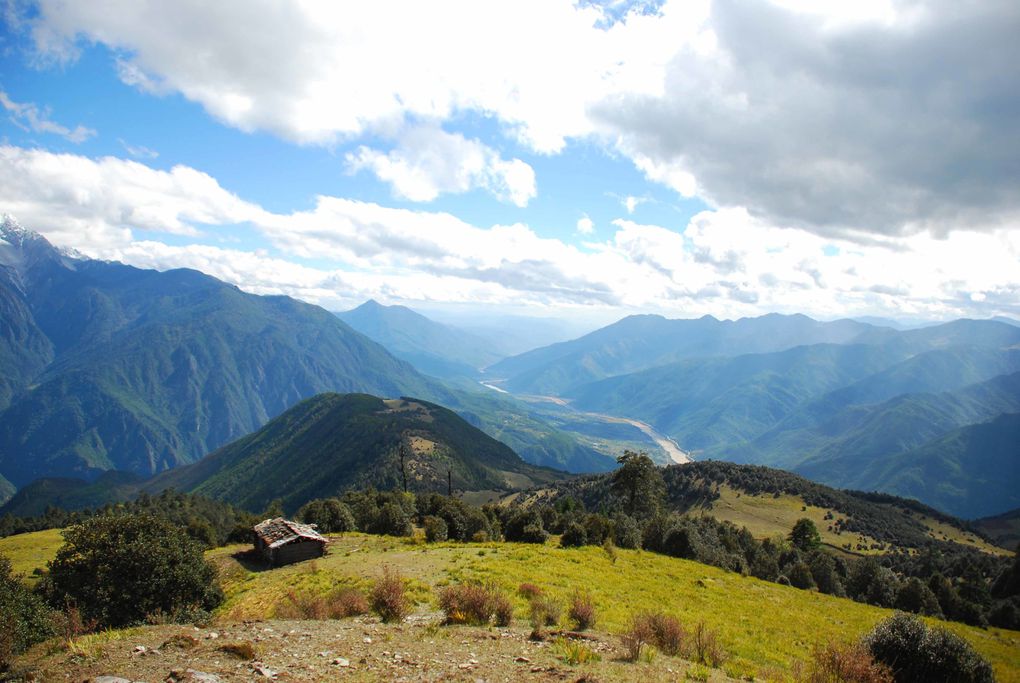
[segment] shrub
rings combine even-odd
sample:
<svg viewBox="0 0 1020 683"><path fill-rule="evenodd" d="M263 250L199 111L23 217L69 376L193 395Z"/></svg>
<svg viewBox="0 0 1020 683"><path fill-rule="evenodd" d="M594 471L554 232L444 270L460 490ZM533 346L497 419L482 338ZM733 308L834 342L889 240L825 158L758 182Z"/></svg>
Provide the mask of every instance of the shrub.
<svg viewBox="0 0 1020 683"><path fill-rule="evenodd" d="M597 610L592 596L586 592L577 591L573 594L568 613L570 619L575 623L577 630L582 631L586 630L595 625L597 617Z"/></svg>
<svg viewBox="0 0 1020 683"><path fill-rule="evenodd" d="M990 683L995 680L990 664L984 659L963 639L941 628L929 628L917 617L903 613L898 613L879 624L865 637L864 643L875 660L888 666L891 670L895 681L900 682L912 681L972 683Z"/></svg>
<svg viewBox="0 0 1020 683"><path fill-rule="evenodd" d="M576 522L569 522L566 526L561 537L560 544L563 547L578 547L586 545L588 541L586 530L582 525Z"/></svg>
<svg viewBox="0 0 1020 683"><path fill-rule="evenodd" d="M690 635L683 627L677 617L661 613L646 614L652 634L652 641L660 651L667 655L689 657L691 648Z"/></svg>
<svg viewBox="0 0 1020 683"><path fill-rule="evenodd" d="M708 628L703 621L698 623L694 630L693 637L693 651L697 661L716 668L726 661L727 655L718 640L717 633L713 630Z"/></svg>
<svg viewBox="0 0 1020 683"><path fill-rule="evenodd" d="M640 547L642 538L641 529L637 522L634 518L627 515L620 515L614 519L613 534L613 541L617 547L631 549Z"/></svg>
<svg viewBox="0 0 1020 683"><path fill-rule="evenodd" d="M504 534L507 541L529 543L545 543L548 535L544 529L541 515L538 511L531 509L527 510L517 510L512 513L505 525Z"/></svg>
<svg viewBox="0 0 1020 683"><path fill-rule="evenodd" d="M429 515L424 518L425 537L427 542L439 542L447 540L448 536L448 526L444 519L440 517Z"/></svg>
<svg viewBox="0 0 1020 683"><path fill-rule="evenodd" d="M494 619L497 626L505 628L511 626L513 619L513 605L507 596L501 593L497 593L494 597Z"/></svg>
<svg viewBox="0 0 1020 683"><path fill-rule="evenodd" d="M642 653L654 644L655 634L647 614L640 614L633 617L631 625L628 631L621 635L621 640L625 650L624 658L631 662L636 662L642 657Z"/></svg>
<svg viewBox="0 0 1020 683"><path fill-rule="evenodd" d="M84 618L104 627L118 627L143 621L148 614L183 615L195 608L212 609L222 601L222 593L218 587L214 568L204 559L202 548L180 528L162 519L146 515L123 515L91 518L64 531L65 544L52 561L49 580L51 601L56 607L72 602L80 609Z"/></svg>
<svg viewBox="0 0 1020 683"><path fill-rule="evenodd" d="M375 519L370 531L375 534L398 536L412 536L413 528L409 514L401 506L394 502L388 502L379 509L378 515Z"/></svg>
<svg viewBox="0 0 1020 683"><path fill-rule="evenodd" d="M357 616L369 612L369 604L368 600L362 591L354 588L343 588L334 593L330 599L330 614L331 618L341 618Z"/></svg>
<svg viewBox="0 0 1020 683"><path fill-rule="evenodd" d="M409 607L405 592L404 582L401 576L386 567L383 576L376 581L370 596L370 603L372 608L380 617L383 622L402 621L409 612Z"/></svg>
<svg viewBox="0 0 1020 683"><path fill-rule="evenodd" d="M6 670L12 658L33 644L42 641L52 633L50 611L42 600L28 590L21 581L20 576L12 574L10 561L6 557L0 556L0 671Z"/></svg>
<svg viewBox="0 0 1020 683"><path fill-rule="evenodd" d="M892 673L886 665L875 662L866 648L861 643L847 646L830 643L823 647L815 646L805 683L893 683Z"/></svg>
<svg viewBox="0 0 1020 683"><path fill-rule="evenodd" d="M505 622L501 625L508 625L512 618L512 606L506 596L494 589L476 584L460 584L443 588L439 594L440 607L444 613L446 623L459 624L487 625L493 617Z"/></svg>
<svg viewBox="0 0 1020 683"><path fill-rule="evenodd" d="M303 619L316 620L337 619L364 614L369 611L368 601L362 591L352 588L343 588L326 595L319 595L308 593L300 594L292 590L288 592L285 600L275 607L274 617L284 619Z"/></svg>
<svg viewBox="0 0 1020 683"><path fill-rule="evenodd" d="M555 626L559 623L561 614L561 605L551 597L543 595L536 595L530 599L530 610L529 615L532 628L532 638L541 639L544 627L551 626Z"/></svg>
<svg viewBox="0 0 1020 683"><path fill-rule="evenodd" d="M794 564L787 569L787 576L791 585L800 589L812 589L817 588L809 566L805 563L801 561Z"/></svg>
<svg viewBox="0 0 1020 683"><path fill-rule="evenodd" d="M543 591L540 587L534 584L525 582L520 584L518 588L518 594L523 597L530 600L531 599L542 595Z"/></svg>
<svg viewBox="0 0 1020 683"><path fill-rule="evenodd" d="M349 506L335 498L312 500L305 504L297 513L297 518L304 523L315 525L321 533L341 533L355 531L356 527L354 516Z"/></svg>

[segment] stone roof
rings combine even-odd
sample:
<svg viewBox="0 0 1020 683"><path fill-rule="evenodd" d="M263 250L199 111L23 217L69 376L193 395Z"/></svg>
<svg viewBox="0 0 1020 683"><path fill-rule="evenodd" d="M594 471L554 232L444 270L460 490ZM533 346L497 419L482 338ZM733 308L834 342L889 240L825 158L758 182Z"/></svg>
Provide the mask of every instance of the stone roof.
<svg viewBox="0 0 1020 683"><path fill-rule="evenodd" d="M312 526L288 520L280 517L266 520L254 526L255 533L268 548L275 548L300 539L324 543L329 542L326 538L317 532Z"/></svg>

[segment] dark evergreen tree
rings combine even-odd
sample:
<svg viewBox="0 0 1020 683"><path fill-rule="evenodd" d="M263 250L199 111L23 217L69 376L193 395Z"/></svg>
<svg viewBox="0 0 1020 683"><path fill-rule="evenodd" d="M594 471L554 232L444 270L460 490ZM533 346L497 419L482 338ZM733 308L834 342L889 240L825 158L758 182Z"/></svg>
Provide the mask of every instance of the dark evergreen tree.
<svg viewBox="0 0 1020 683"><path fill-rule="evenodd" d="M622 499L626 513L634 517L645 518L652 516L660 509L665 495L665 484L661 473L646 453L626 452L616 460L621 466L612 474L610 487L613 492Z"/></svg>

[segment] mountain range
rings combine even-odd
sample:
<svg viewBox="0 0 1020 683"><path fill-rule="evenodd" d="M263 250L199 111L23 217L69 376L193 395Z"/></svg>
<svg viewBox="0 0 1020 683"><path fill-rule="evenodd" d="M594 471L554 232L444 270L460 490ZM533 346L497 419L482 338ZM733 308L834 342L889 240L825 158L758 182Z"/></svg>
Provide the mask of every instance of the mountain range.
<svg viewBox="0 0 1020 683"><path fill-rule="evenodd" d="M383 306L372 299L356 308L336 315L353 328L386 348L395 356L410 363L423 373L442 378L477 377L481 369L499 360L502 356L493 350L490 342L465 330L438 323L404 306Z"/></svg>
<svg viewBox="0 0 1020 683"><path fill-rule="evenodd" d="M802 316L768 315L761 318L721 321L708 317L692 320L669 320L656 316L634 316L570 342L556 344L500 361L489 369L501 387L522 394L548 394L568 402L575 410L629 417L650 424L699 458L713 458L785 468L836 487L876 490L913 497L959 516L975 518L1020 506L1020 440L1015 438L1014 417L1020 410L1020 328L1003 322L965 320L902 331L849 320L822 323Z"/></svg>
<svg viewBox="0 0 1020 683"><path fill-rule="evenodd" d="M156 493L168 489L197 493L253 511L261 511L276 499L291 513L310 499L334 496L348 490L373 487L379 490L406 489L413 492L456 492L492 497L557 481L568 476L563 472L528 464L504 444L476 429L448 408L415 398L385 399L365 394L322 393L299 403L254 432L223 446L194 464L183 465L144 480L128 473L108 472L91 482L80 479L41 478L23 488L0 509L0 514L39 515L48 505L77 509L133 499L141 491Z"/></svg>
<svg viewBox="0 0 1020 683"><path fill-rule="evenodd" d="M443 397L444 389L322 309L289 298L255 296L193 270L159 272L65 255L41 237L6 219L0 229L0 301L4 307L0 337L0 360L4 368L0 402L0 473L16 487L46 475L90 477L112 469L147 475L194 461L219 446L251 432L298 401L327 390Z"/></svg>

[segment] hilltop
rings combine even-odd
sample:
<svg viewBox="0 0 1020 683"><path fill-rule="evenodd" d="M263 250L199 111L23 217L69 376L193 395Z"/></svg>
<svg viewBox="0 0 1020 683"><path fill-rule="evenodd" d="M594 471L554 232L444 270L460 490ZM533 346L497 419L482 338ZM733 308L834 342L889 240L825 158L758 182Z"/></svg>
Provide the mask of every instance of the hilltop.
<svg viewBox="0 0 1020 683"><path fill-rule="evenodd" d="M155 491L170 487L201 494L253 510L261 510L274 499L280 499L287 510L295 510L310 499L336 495L344 490L374 487L385 491L403 487L401 452L408 491L446 491L449 482L458 491L499 493L555 481L566 474L527 464L508 447L481 432L448 409L416 398L384 399L362 394L323 394L304 401L254 433L224 447L197 463L162 474L144 485L146 490Z"/></svg>

